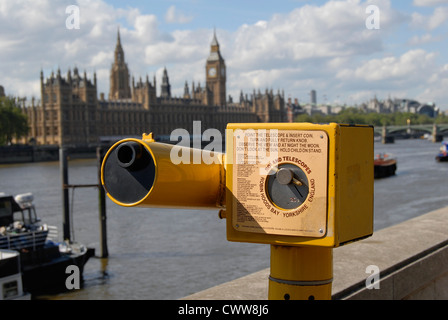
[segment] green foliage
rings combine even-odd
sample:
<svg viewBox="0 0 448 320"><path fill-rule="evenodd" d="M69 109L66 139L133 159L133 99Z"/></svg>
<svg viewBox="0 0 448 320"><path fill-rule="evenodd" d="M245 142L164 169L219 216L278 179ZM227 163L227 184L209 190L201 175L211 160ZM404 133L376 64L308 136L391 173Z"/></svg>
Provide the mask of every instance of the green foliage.
<svg viewBox="0 0 448 320"><path fill-rule="evenodd" d="M331 122L349 124L363 124L377 126L403 125L407 125L409 119L411 124L429 124L438 123L436 124L448 123L448 116L444 115L440 115L434 119L427 116L428 115L423 115L411 113L402 113L400 112L388 114L381 114L373 112L367 112L358 108L351 107L343 110L336 115L328 115L316 114L312 116L305 114L300 115L296 117L295 121L298 122L323 123L329 123Z"/></svg>
<svg viewBox="0 0 448 320"><path fill-rule="evenodd" d="M0 145L8 144L12 143L13 138L19 139L27 135L29 130L28 123L26 115L22 113L20 109L16 104L15 99L11 97L0 97Z"/></svg>
<svg viewBox="0 0 448 320"><path fill-rule="evenodd" d="M440 115L435 119L435 123L438 124L444 124L448 123L448 115L442 114Z"/></svg>

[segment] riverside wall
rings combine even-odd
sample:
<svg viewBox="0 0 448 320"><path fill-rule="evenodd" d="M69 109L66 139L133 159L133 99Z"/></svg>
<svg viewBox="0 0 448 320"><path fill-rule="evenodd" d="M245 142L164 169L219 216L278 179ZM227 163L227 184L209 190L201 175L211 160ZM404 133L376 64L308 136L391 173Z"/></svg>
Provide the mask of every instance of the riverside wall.
<svg viewBox="0 0 448 320"><path fill-rule="evenodd" d="M10 164L27 163L38 162L59 161L59 146L52 145L44 146L16 145L12 146L0 146L0 164ZM67 148L71 159L81 159L96 158L96 147L92 146L92 147L77 148L71 147Z"/></svg>
<svg viewBox="0 0 448 320"><path fill-rule="evenodd" d="M333 300L402 300L407 299L430 300L448 300L448 206L395 225L375 232L372 237L338 248L334 249L332 296ZM184 298L186 300L266 300L268 296L268 284L269 268L191 295ZM374 276L371 265L379 271L379 282L372 289L367 288L366 281Z"/></svg>

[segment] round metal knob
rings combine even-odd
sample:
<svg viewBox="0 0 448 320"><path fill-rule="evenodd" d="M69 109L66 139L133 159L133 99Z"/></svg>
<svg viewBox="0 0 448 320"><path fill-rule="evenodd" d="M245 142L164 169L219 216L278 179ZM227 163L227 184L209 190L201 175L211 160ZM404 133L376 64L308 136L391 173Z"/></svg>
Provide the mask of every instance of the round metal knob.
<svg viewBox="0 0 448 320"><path fill-rule="evenodd" d="M277 171L276 176L279 183L283 185L287 185L290 184L293 178L293 173L290 169L284 168L282 168Z"/></svg>

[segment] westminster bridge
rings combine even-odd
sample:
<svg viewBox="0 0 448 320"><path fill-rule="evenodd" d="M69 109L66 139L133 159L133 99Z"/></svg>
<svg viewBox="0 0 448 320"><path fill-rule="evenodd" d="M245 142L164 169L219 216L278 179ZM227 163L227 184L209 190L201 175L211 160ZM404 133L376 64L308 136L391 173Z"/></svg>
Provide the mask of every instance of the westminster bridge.
<svg viewBox="0 0 448 320"><path fill-rule="evenodd" d="M443 140L443 136L448 134L448 124L429 124L415 125L407 124L409 125L396 126L398 125L388 126L374 126L375 136L381 136L383 143L388 143L392 142L396 136L413 136L422 135L426 133L431 134L433 142L439 142Z"/></svg>

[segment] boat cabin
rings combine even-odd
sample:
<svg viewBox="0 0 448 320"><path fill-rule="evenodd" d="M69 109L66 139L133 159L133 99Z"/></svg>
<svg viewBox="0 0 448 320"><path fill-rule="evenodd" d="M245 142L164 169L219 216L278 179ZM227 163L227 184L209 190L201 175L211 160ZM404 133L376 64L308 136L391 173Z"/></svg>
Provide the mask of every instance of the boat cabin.
<svg viewBox="0 0 448 320"><path fill-rule="evenodd" d="M9 226L18 220L23 225L31 226L40 221L37 216L35 208L32 202L33 198L32 194L23 194L15 197L8 195L0 195L0 227L5 227Z"/></svg>

